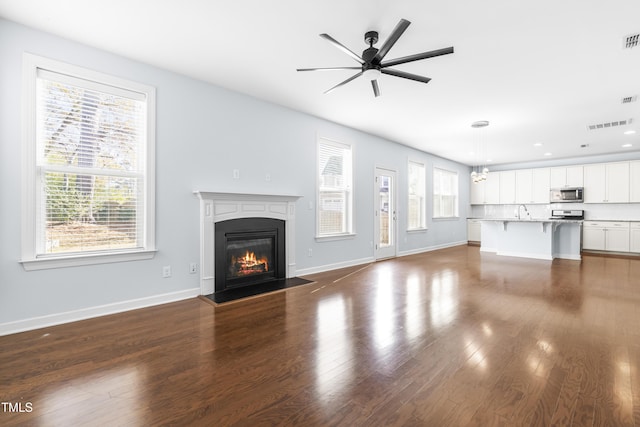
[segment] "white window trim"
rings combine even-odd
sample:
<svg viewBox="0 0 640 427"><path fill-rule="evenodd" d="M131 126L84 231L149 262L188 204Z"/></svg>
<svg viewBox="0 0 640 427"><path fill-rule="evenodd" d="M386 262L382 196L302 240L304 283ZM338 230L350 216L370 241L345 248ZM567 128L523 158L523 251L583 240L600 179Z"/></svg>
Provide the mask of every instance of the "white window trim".
<svg viewBox="0 0 640 427"><path fill-rule="evenodd" d="M409 172L410 164L412 163L420 165L424 168L424 184L423 207L422 205L424 216L422 219L423 225L419 227L410 228L408 224L409 222L408 218L409 212L409 208L408 203L410 195L408 192L408 184L407 187L407 233L423 232L428 230L427 221L427 168L425 162L420 161L409 158L407 165L407 179L411 178L410 177Z"/></svg>
<svg viewBox="0 0 640 427"><path fill-rule="evenodd" d="M22 88L23 103L22 108L22 231L21 262L26 271L35 270L138 260L152 258L156 252L155 243L155 160L156 96L154 87L134 82L73 65L27 53L23 53ZM40 257L36 256L37 252L35 207L37 194L36 186L36 83L38 69L48 70L145 94L147 99L147 128L145 192L145 228L142 249L120 250L109 252L67 255L63 254Z"/></svg>
<svg viewBox="0 0 640 427"><path fill-rule="evenodd" d="M316 141L316 165L315 169L316 183L316 205L315 214L316 218L315 233L315 242L325 242L352 239L356 237L355 226L355 201L354 159L355 157L353 145L318 135ZM349 147L351 151L351 186L349 206L349 216L348 221L350 230L348 232L329 234L319 234L320 224L320 214L319 210L320 198L320 185L319 168L320 164L319 151L319 147L321 140L338 146Z"/></svg>

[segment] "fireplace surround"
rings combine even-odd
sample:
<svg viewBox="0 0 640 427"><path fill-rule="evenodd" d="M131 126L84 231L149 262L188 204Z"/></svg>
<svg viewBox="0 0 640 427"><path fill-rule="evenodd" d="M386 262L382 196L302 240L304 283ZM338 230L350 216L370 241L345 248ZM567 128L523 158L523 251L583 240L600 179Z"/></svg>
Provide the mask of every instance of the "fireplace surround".
<svg viewBox="0 0 640 427"><path fill-rule="evenodd" d="M259 194L195 191L194 194L199 198L200 204L200 279L201 295L210 295L216 291L216 263L222 258L227 258L228 254L222 253L222 249L216 246L216 228L224 228L226 224L234 224L233 220L246 219L259 220L279 220L283 230L283 239L284 247L283 252L278 256L279 268L279 274L285 278L293 278L296 274L295 249L295 203L301 197L293 195ZM239 241L250 235L251 227L235 230L231 232L232 241ZM253 274L232 282L232 287L242 286L251 281ZM271 239L263 236L257 239Z"/></svg>

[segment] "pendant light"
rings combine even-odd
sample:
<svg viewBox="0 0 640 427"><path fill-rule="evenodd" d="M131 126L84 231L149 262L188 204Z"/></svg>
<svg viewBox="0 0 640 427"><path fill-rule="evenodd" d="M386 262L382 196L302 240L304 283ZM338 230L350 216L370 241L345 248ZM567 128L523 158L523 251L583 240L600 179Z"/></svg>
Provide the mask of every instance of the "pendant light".
<svg viewBox="0 0 640 427"><path fill-rule="evenodd" d="M478 135L476 142L477 164L472 169L471 178L474 183L478 183L486 180L489 170L485 162L487 157L486 148L487 143L486 138L486 128L489 124L489 121L483 120L471 123L471 127L478 130Z"/></svg>

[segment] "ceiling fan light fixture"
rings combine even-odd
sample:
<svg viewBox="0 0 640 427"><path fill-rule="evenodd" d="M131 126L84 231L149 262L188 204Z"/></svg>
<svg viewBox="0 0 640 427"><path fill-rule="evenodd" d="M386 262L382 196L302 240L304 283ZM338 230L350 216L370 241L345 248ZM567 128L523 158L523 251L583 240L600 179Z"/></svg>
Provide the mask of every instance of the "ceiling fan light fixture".
<svg viewBox="0 0 640 427"><path fill-rule="evenodd" d="M369 68L371 69L368 69L363 72L363 76L368 80L376 80L380 77L381 73L382 72L378 69L374 68Z"/></svg>

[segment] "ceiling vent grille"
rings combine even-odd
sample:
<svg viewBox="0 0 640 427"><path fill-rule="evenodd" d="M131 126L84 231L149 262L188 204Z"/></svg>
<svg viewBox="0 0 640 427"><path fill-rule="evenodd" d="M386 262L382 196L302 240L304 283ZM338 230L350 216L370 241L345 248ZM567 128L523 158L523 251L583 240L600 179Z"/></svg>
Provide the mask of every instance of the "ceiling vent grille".
<svg viewBox="0 0 640 427"><path fill-rule="evenodd" d="M636 33L638 34L634 34L626 36L623 40L623 48L629 49L638 46L638 45L640 41L640 34Z"/></svg>
<svg viewBox="0 0 640 427"><path fill-rule="evenodd" d="M625 120L615 121L603 123L588 125L588 129L591 130L605 129L615 127L627 125L632 123L634 119L630 118Z"/></svg>
<svg viewBox="0 0 640 427"><path fill-rule="evenodd" d="M624 104L635 102L637 101L637 95L634 96L624 97L623 97L621 101L623 105Z"/></svg>

